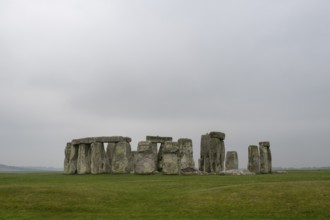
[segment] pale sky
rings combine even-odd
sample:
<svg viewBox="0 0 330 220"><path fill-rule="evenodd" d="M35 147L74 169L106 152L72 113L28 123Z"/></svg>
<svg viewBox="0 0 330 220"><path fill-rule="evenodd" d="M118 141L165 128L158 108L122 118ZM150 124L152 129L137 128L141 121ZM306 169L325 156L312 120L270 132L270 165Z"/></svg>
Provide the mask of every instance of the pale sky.
<svg viewBox="0 0 330 220"><path fill-rule="evenodd" d="M200 136L211 131L221 131L226 133L225 150L237 150L239 157L239 167L246 168L248 146L263 141L270 141L273 158L273 166L292 167L317 166L330 166L330 0L226 0L148 0L130 1L70 0L42 1L38 0L0 0L0 164L27 166L46 166L63 167L65 143L73 139L91 136L128 136L132 138L131 149L135 150L139 141L144 140L146 135L172 136L174 140L190 137L193 141L195 164L200 155Z"/></svg>

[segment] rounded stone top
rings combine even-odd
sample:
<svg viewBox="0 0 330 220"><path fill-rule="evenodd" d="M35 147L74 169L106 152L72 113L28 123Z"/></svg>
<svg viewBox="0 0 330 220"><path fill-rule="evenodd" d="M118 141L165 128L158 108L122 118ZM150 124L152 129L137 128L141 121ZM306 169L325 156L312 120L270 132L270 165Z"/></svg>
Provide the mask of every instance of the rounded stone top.
<svg viewBox="0 0 330 220"><path fill-rule="evenodd" d="M262 141L260 142L259 143L260 146L270 147L270 142L268 141Z"/></svg>
<svg viewBox="0 0 330 220"><path fill-rule="evenodd" d="M221 140L224 140L225 138L225 133L221 132L213 131L209 133L210 137L213 138L217 138Z"/></svg>
<svg viewBox="0 0 330 220"><path fill-rule="evenodd" d="M249 145L249 148L258 148L258 146L256 145Z"/></svg>

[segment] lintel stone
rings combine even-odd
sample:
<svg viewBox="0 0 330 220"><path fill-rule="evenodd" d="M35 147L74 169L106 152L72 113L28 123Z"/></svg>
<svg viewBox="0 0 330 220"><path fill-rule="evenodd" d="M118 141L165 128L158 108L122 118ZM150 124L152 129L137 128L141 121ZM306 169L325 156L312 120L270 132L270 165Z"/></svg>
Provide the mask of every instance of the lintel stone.
<svg viewBox="0 0 330 220"><path fill-rule="evenodd" d="M131 138L130 137L114 136L102 136L98 137L89 137L77 139L73 139L72 142L72 144L90 144L98 142L101 143L114 143L125 142L129 143L131 142Z"/></svg>
<svg viewBox="0 0 330 220"><path fill-rule="evenodd" d="M146 136L146 140L149 141L151 141L153 143L165 143L167 141L172 141L172 137L168 137L154 136Z"/></svg>

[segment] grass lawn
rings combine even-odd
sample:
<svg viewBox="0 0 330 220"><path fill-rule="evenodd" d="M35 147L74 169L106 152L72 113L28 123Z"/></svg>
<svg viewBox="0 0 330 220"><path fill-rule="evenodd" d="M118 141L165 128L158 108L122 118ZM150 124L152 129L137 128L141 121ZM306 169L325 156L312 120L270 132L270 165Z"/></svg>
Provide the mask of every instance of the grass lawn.
<svg viewBox="0 0 330 220"><path fill-rule="evenodd" d="M248 176L220 176L216 175L200 176L178 176L154 175L147 176L131 175L64 175L60 173L18 173L12 174L0 173L0 219L136 219L284 219L330 219L330 170L322 170L320 171L290 171L286 174L279 174Z"/></svg>

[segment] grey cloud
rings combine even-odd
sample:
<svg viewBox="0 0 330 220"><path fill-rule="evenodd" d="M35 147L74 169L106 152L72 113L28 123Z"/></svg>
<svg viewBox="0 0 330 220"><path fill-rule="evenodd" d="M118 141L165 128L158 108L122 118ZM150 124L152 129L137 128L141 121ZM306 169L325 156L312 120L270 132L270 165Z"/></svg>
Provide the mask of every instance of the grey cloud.
<svg viewBox="0 0 330 220"><path fill-rule="evenodd" d="M3 144L24 153L29 149L44 153L47 148L55 155L50 165L61 166L64 143L71 138L94 135L132 135L134 144L148 134L173 135L176 139L182 136L194 138L195 159L199 153L199 136L211 130L221 130L227 133L227 149L238 149L242 168L245 162L247 145L266 139L272 141L275 165L325 165L327 161L326 157L316 155L310 146L314 143L320 151L326 152L327 137L324 131L329 130L329 98L330 66L328 61L330 46L328 25L330 3L326 1L230 1L146 1L135 2L101 1L58 1L54 2L34 1L0 1L0 100L3 104L0 110L1 131ZM5 147L1 147L0 161L15 164L15 150L7 151ZM24 164L47 163L42 154L19 160ZM294 161L288 161L288 155L300 150L304 153ZM20 137L16 144L12 142L12 137ZM310 136L311 141L305 142L305 136ZM308 161L309 155L313 155L313 161Z"/></svg>

